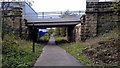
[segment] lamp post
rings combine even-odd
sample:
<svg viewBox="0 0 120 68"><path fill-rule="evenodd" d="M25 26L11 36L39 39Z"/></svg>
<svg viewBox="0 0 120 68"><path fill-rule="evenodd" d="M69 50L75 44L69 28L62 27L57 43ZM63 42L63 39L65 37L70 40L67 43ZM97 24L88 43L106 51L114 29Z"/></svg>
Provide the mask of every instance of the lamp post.
<svg viewBox="0 0 120 68"><path fill-rule="evenodd" d="M79 9L78 13L79 11L79 17L81 12Z"/></svg>
<svg viewBox="0 0 120 68"><path fill-rule="evenodd" d="M32 31L33 43L33 52L35 52L35 41L34 32L35 34L34 29L34 21L33 23L33 27Z"/></svg>

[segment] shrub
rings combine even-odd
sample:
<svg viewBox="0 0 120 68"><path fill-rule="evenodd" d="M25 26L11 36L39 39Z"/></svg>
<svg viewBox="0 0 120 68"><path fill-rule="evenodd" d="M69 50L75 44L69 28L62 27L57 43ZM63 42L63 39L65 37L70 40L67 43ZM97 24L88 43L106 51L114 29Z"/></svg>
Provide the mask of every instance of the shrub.
<svg viewBox="0 0 120 68"><path fill-rule="evenodd" d="M18 38L11 34L7 35L6 35L3 40L2 42L2 46L3 50L2 51L3 55L2 62L3 63L2 68L24 68L22 67L26 68L30 68L33 64L33 63L37 58L40 54L41 50L42 52L42 47L44 46L39 45L35 45L36 49L36 51L34 54L32 51L32 42L30 41L20 40L22 39Z"/></svg>

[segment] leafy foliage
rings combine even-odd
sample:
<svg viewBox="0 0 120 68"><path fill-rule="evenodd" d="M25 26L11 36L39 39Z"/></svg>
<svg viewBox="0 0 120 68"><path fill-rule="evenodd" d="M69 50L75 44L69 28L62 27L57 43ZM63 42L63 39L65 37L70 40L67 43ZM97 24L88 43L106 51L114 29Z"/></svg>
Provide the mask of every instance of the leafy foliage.
<svg viewBox="0 0 120 68"><path fill-rule="evenodd" d="M116 12L120 11L120 2L116 2L118 3L113 3L112 5L112 9L116 11Z"/></svg>
<svg viewBox="0 0 120 68"><path fill-rule="evenodd" d="M56 28L55 33L54 31L55 35L65 37L66 35L66 28Z"/></svg>
<svg viewBox="0 0 120 68"><path fill-rule="evenodd" d="M113 9L117 15L118 13L118 18L117 27L119 32L120 30L120 2L116 2L118 3L113 3L111 9L112 7L112 11ZM119 33L119 35L120 35L120 34Z"/></svg>
<svg viewBox="0 0 120 68"><path fill-rule="evenodd" d="M55 41L56 45L60 45L61 47L62 44L69 43L67 40L67 37L55 36Z"/></svg>
<svg viewBox="0 0 120 68"><path fill-rule="evenodd" d="M2 50L3 56L2 61L3 65L2 68L30 68L33 64L37 58L40 54L42 50L42 48L43 46L36 44L35 48L36 46L36 51L34 54L32 51L32 43L33 42L29 41L22 40L18 38L11 34L8 35L6 35L5 38L4 38L2 43L4 44L2 44L3 48Z"/></svg>
<svg viewBox="0 0 120 68"><path fill-rule="evenodd" d="M40 44L42 44L47 45L47 44L49 40L49 34L47 33L42 37L38 38L37 42Z"/></svg>
<svg viewBox="0 0 120 68"><path fill-rule="evenodd" d="M66 28L61 28L60 31L61 36L65 37L66 35Z"/></svg>
<svg viewBox="0 0 120 68"><path fill-rule="evenodd" d="M55 33L57 36L60 36L61 32L60 34L60 28L56 28Z"/></svg>
<svg viewBox="0 0 120 68"><path fill-rule="evenodd" d="M48 34L50 34L48 35L53 34L54 30L55 29L49 29Z"/></svg>

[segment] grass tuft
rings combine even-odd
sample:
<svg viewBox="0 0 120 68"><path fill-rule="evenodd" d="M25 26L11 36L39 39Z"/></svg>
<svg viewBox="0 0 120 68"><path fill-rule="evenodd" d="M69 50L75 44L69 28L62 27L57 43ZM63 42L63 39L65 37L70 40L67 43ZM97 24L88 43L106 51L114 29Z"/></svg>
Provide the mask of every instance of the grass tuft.
<svg viewBox="0 0 120 68"><path fill-rule="evenodd" d="M82 42L76 42L78 43L65 44L61 46L62 48L66 50L66 51L72 55L82 63L89 66L92 65L93 65L91 60L85 55L81 52L85 49L86 49L86 46L82 45Z"/></svg>

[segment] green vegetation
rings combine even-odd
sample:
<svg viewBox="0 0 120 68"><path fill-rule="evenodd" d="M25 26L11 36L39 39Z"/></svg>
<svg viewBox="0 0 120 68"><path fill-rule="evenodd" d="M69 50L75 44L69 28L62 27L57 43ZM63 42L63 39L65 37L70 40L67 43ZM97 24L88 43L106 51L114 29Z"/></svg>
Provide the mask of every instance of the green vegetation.
<svg viewBox="0 0 120 68"><path fill-rule="evenodd" d="M56 45L60 45L61 46L63 44L68 43L67 38L66 37L56 36L55 37L55 41Z"/></svg>
<svg viewBox="0 0 120 68"><path fill-rule="evenodd" d="M120 32L117 32L116 28L115 30L112 31L108 33L106 33L97 37L89 39L84 42L77 41L76 43L66 44L62 45L61 47L66 50L66 51L72 55L82 63L86 65L94 66L95 65L99 65L101 66L110 65L108 66L112 65L110 66L114 65L114 66L118 64L119 63L119 59L117 58L118 54L118 51L117 51L120 44L119 42L120 42L118 33L119 33L120 33Z"/></svg>
<svg viewBox="0 0 120 68"><path fill-rule="evenodd" d="M116 2L118 3L113 3L112 5L112 9L116 11L116 12L120 11L120 7L118 6L120 6L120 2Z"/></svg>
<svg viewBox="0 0 120 68"><path fill-rule="evenodd" d="M104 65L112 66L116 66L120 63L119 62L118 56L119 52L118 50L120 43L119 44L120 40L119 33L117 29L112 30L111 32L107 33L104 34L95 38L87 40L85 43L85 45L87 45L88 46L86 50L84 50L84 54L85 54L89 57L91 58L95 65L99 65L106 66Z"/></svg>
<svg viewBox="0 0 120 68"><path fill-rule="evenodd" d="M43 46L38 44L35 44L35 53L32 52L32 42L31 41L21 40L20 38L13 36L15 35L10 34L9 35L5 35L5 36L2 42L3 44L2 43L3 48L2 46L2 52L3 56L2 61L3 65L2 68L30 68L34 63L40 54L42 50Z"/></svg>
<svg viewBox="0 0 120 68"><path fill-rule="evenodd" d="M43 36L39 38L38 38L37 42L40 44L44 45L48 45L47 44L49 40L49 36L48 33Z"/></svg>
<svg viewBox="0 0 120 68"><path fill-rule="evenodd" d="M108 39L113 38L118 38L119 37L118 34L120 33L117 29L116 27L115 29L108 33L104 33L103 35L100 35L97 37L86 40L86 43L84 44L92 46L93 45L98 44L98 42L110 40Z"/></svg>
<svg viewBox="0 0 120 68"><path fill-rule="evenodd" d="M42 37L38 39L41 41L48 41L49 40L49 36L46 34Z"/></svg>
<svg viewBox="0 0 120 68"><path fill-rule="evenodd" d="M66 36L66 28L57 28L54 30L54 34L57 36L62 36L62 37Z"/></svg>
<svg viewBox="0 0 120 68"><path fill-rule="evenodd" d="M56 36L54 37L56 41L67 40L67 38L66 37Z"/></svg>
<svg viewBox="0 0 120 68"><path fill-rule="evenodd" d="M120 0L119 2L115 3L117 2L113 2L112 6L111 4L112 11L113 9L118 16L118 22L116 22L116 25L119 32L120 30L120 21L119 23L120 19L119 21L120 17ZM119 34L120 36L120 33Z"/></svg>
<svg viewBox="0 0 120 68"><path fill-rule="evenodd" d="M65 44L61 46L61 47L65 49L65 50L76 58L82 63L86 65L93 65L90 59L81 52L86 49L86 46L83 45L82 42L75 42L77 43Z"/></svg>

